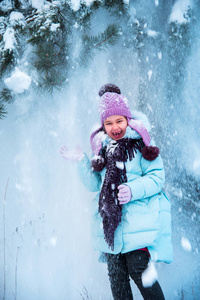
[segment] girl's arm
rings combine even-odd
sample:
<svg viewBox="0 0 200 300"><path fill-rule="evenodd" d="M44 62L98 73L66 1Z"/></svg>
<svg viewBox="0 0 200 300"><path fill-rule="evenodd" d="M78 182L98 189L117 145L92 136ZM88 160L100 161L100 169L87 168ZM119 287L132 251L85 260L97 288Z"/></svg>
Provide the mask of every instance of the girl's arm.
<svg viewBox="0 0 200 300"><path fill-rule="evenodd" d="M86 154L85 154L83 158L79 161L77 163L79 177L81 181L84 185L89 191L94 192L100 191L101 183L101 177L99 172L95 172L91 170L91 163L89 159Z"/></svg>
<svg viewBox="0 0 200 300"><path fill-rule="evenodd" d="M92 172L91 168L91 164L89 159L86 154L82 152L79 145L78 144L75 150L69 150L64 144L60 149L60 153L63 158L69 161L73 161L77 163L78 168L79 178L89 191L96 192L100 190L101 181L101 177L99 173L95 172Z"/></svg>
<svg viewBox="0 0 200 300"><path fill-rule="evenodd" d="M145 198L150 197L160 192L164 183L165 179L164 168L163 169L163 164L160 154L156 159L152 161L149 161L145 160L142 156L141 160L142 176L137 178L137 179L123 183L130 187L132 193L132 197L131 200L137 200Z"/></svg>

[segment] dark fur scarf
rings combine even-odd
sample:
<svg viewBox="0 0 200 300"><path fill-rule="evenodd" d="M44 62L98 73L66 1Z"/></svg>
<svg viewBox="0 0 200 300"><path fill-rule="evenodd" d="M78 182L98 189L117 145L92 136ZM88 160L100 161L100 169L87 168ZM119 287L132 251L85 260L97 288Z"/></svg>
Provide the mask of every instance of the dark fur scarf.
<svg viewBox="0 0 200 300"><path fill-rule="evenodd" d="M144 145L142 139L131 139L125 138L118 141L113 141L108 144L107 147L101 150L101 154L92 160L92 164L93 170L100 172L106 165L106 172L105 177L99 198L99 212L103 220L103 228L106 242L111 248L113 252L114 249L114 234L116 229L121 221L122 209L122 205L120 205L117 197L118 191L118 186L123 183L127 181L125 163L128 159L131 160L133 159L135 153L138 151L142 152Z"/></svg>

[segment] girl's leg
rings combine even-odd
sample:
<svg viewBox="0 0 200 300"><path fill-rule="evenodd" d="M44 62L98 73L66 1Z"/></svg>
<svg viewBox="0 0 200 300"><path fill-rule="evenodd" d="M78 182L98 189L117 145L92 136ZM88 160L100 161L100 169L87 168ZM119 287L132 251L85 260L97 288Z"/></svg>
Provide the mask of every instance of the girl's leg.
<svg viewBox="0 0 200 300"><path fill-rule="evenodd" d="M107 254L107 259L108 273L111 287L112 293L114 300L133 300L132 291L131 292L130 281L128 271L126 264L126 259L124 255L119 254L115 255L111 254Z"/></svg>
<svg viewBox="0 0 200 300"><path fill-rule="evenodd" d="M139 289L142 295L145 300L163 300L165 299L161 288L158 282L157 281L150 287L145 288L142 283L142 272L147 268L149 260L148 253L145 251L141 250L137 250L125 254L128 271L131 278L132 278Z"/></svg>

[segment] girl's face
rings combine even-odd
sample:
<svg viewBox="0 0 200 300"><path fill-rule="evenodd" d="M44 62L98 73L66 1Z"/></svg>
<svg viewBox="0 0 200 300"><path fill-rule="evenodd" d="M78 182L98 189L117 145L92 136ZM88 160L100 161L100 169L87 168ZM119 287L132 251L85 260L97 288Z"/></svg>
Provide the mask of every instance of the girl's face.
<svg viewBox="0 0 200 300"><path fill-rule="evenodd" d="M115 140L119 140L124 137L125 133L126 133L126 129L127 125L128 125L127 120L124 116L116 115L115 115L108 117L104 122L104 126L105 130L109 137L110 137Z"/></svg>

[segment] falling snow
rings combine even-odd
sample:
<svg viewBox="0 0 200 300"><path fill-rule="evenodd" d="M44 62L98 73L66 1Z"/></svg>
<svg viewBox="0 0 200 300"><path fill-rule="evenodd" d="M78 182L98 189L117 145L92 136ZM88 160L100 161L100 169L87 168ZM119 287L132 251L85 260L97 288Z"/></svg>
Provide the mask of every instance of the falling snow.
<svg viewBox="0 0 200 300"><path fill-rule="evenodd" d="M70 36L70 53L66 53L69 63L72 56L73 63L70 67L71 72L66 80L67 84L63 90L48 95L32 89L32 82L36 80L29 47L21 60L16 61L16 68L2 78L2 87L9 88L16 97L16 101L9 106L7 118L1 121L0 135L1 139L0 156L1 173L0 180L1 211L0 226L0 294L3 298L4 274L6 279L6 299L36 300L53 299L78 299L82 286L86 287L92 299L112 299L107 272L106 265L98 262L99 253L93 251L90 235L91 225L91 212L95 193L87 193L78 179L76 164L65 161L59 156L60 145L65 144L73 150L79 142L83 152L92 158L89 138L99 119L97 108L99 103L98 92L99 87L108 82L117 83L129 102L135 119L141 119L137 109L148 115L150 122L143 120L159 148L166 170L166 181L164 189L172 204L172 231L174 250L174 262L170 265L156 264L152 261L142 276L143 285L149 287L158 279L166 295L166 299L181 299L182 294L188 300L198 297L199 289L200 252L199 223L199 186L200 170L199 115L200 41L199 37L200 25L192 26L189 35L191 46L186 60L181 60L181 70L175 69L176 80L181 79L181 83L176 84L175 92L178 91L178 101L174 94L168 99L166 98L173 83L171 72L175 63L169 55L164 39L167 26L172 21L182 25L188 20L184 16L188 8L193 8L195 1L189 0L170 1L165 4L167 9L163 9L163 1L142 1L133 5L130 1L124 0L130 17L129 22L131 33L127 42L132 42L134 28L143 27L143 43L138 44L138 57L134 47L130 48L118 44L94 55L88 65L81 69L77 67L77 58L81 49L77 50L77 42L81 28L77 21L73 23L74 36ZM0 1L0 7L2 11L12 10L9 17L10 26L5 27L5 31L1 31L4 50L17 52L16 45L17 38L14 26L23 23L25 19L23 13L13 11L12 6L13 1ZM91 36L100 32L99 25L119 22L103 9L91 19L91 29L87 29ZM76 13L83 2L89 8L94 1L72 0L70 5ZM46 1L32 0L32 6L38 11L49 7ZM47 19L45 24L54 34L59 28L59 24ZM104 143L107 135L100 131L97 143ZM124 169L124 163L119 161L115 163L118 169ZM134 299L139 299L137 291L134 290ZM180 47L178 54L180 58L184 47ZM145 202L136 201L138 205L145 205ZM110 151L114 151L116 145L112 144ZM0 31L4 27L1 17ZM4 225L5 227L5 250L4 247ZM154 44L159 39L161 45ZM119 36L125 38L125 32ZM149 41L145 45L145 37ZM100 129L99 123L95 129Z"/></svg>

